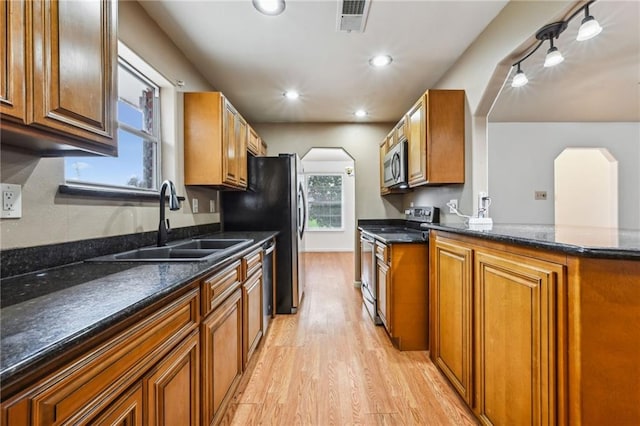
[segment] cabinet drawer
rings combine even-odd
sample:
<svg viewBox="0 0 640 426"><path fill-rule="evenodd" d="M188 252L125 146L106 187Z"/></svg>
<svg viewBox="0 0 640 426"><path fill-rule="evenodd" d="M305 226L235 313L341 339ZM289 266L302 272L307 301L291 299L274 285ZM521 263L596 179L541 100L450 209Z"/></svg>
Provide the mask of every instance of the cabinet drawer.
<svg viewBox="0 0 640 426"><path fill-rule="evenodd" d="M240 284L242 280L241 269L241 261L237 260L227 267L202 281L202 315L205 316L231 294Z"/></svg>
<svg viewBox="0 0 640 426"><path fill-rule="evenodd" d="M37 384L29 390L3 406L3 416L8 424L22 424L20 419L31 418L31 424L82 424L105 408L141 377L144 372L170 351L172 347L197 327L199 320L199 290L195 288L139 323L134 325L85 355L75 360L59 371Z"/></svg>
<svg viewBox="0 0 640 426"><path fill-rule="evenodd" d="M376 242L376 257L381 260L387 264L389 263L389 250L388 246L384 244L377 241Z"/></svg>
<svg viewBox="0 0 640 426"><path fill-rule="evenodd" d="M244 272L244 278L246 279L255 273L257 270L261 269L262 263L262 248L260 248L251 253L247 255L243 258Z"/></svg>

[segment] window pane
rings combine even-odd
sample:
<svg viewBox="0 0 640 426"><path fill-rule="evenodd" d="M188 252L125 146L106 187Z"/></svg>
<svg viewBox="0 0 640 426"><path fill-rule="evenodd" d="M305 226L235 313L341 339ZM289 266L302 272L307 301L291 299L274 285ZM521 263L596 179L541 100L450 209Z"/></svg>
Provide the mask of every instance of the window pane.
<svg viewBox="0 0 640 426"><path fill-rule="evenodd" d="M308 216L308 221L307 225L309 229L342 229L342 176L338 175L309 175L307 178Z"/></svg>
<svg viewBox="0 0 640 426"><path fill-rule="evenodd" d="M118 95L119 99L118 108L118 120L135 128L143 131L152 135L157 135L156 127L154 122L156 115L156 108L158 92L157 88L137 75L128 70L126 66L120 65L118 69Z"/></svg>
<svg viewBox="0 0 640 426"><path fill-rule="evenodd" d="M119 128L118 133L119 149L118 158L108 157L65 157L65 180L72 182L81 182L150 189L154 189L154 167L156 155L156 144Z"/></svg>

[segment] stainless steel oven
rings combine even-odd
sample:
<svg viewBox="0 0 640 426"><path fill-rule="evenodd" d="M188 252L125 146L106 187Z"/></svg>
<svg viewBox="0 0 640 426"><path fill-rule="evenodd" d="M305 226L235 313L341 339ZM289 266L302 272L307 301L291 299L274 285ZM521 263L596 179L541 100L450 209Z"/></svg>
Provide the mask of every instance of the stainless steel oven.
<svg viewBox="0 0 640 426"><path fill-rule="evenodd" d="M377 279L376 268L375 245L375 240L361 232L360 242L361 246L361 287L364 304L375 324L383 324L377 313Z"/></svg>

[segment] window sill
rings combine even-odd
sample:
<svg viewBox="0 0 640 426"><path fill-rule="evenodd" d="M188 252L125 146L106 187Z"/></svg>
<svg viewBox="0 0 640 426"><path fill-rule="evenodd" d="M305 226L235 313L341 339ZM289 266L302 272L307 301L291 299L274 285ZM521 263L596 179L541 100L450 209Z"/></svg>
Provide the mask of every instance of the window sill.
<svg viewBox="0 0 640 426"><path fill-rule="evenodd" d="M159 192L118 189L92 187L80 185L67 184L63 184L58 187L59 193L68 195L77 196L125 200L152 201L159 201ZM178 196L179 201L185 201L185 196Z"/></svg>

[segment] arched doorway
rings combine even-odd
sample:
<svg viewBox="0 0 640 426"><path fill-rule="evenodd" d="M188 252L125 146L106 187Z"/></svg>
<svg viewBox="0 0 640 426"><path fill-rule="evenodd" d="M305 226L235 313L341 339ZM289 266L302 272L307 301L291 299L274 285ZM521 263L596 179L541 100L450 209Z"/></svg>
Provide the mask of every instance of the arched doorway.
<svg viewBox="0 0 640 426"><path fill-rule="evenodd" d="M355 162L352 156L342 148L312 148L302 157L307 197L307 220L305 238L305 252L330 252L353 251L355 244Z"/></svg>

